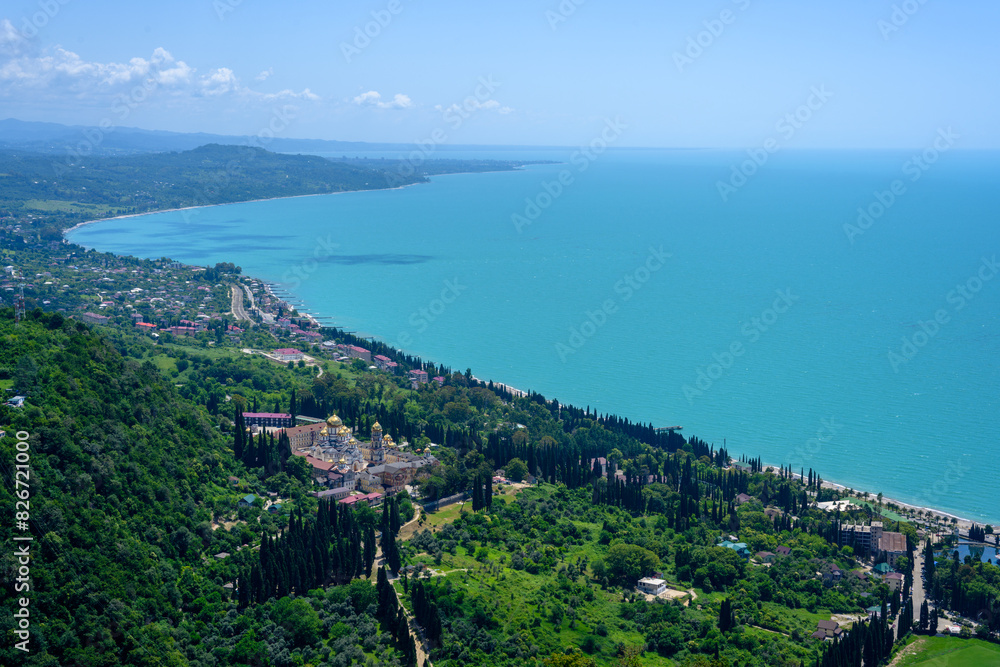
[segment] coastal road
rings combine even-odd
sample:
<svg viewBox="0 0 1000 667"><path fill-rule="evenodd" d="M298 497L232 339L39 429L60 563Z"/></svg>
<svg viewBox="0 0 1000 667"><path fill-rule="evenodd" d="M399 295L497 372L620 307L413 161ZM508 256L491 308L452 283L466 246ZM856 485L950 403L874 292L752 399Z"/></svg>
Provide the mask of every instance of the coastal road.
<svg viewBox="0 0 1000 667"><path fill-rule="evenodd" d="M912 590L911 589L913 612L913 628L919 628L920 613L920 609L925 599L925 592L923 579L924 551L925 547L922 541L914 551L913 577Z"/></svg>
<svg viewBox="0 0 1000 667"><path fill-rule="evenodd" d="M243 290L238 286L230 286L231 304L231 310L234 316L238 320L249 320L251 319L244 310L243 303Z"/></svg>

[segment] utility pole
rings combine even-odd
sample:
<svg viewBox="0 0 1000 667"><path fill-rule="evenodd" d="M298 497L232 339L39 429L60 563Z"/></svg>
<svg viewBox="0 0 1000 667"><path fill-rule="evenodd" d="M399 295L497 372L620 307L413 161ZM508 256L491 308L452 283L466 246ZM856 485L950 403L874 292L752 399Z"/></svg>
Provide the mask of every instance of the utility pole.
<svg viewBox="0 0 1000 667"><path fill-rule="evenodd" d="M25 286L23 275L19 276L20 280L18 284L18 292L14 299L15 325L18 325L25 316L24 286Z"/></svg>

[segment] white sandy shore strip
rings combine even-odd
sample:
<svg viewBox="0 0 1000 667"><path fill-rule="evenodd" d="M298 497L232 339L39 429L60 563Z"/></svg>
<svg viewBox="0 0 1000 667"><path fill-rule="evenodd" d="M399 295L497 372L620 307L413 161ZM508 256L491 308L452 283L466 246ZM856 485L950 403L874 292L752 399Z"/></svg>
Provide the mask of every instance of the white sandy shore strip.
<svg viewBox="0 0 1000 667"><path fill-rule="evenodd" d="M882 502L884 507L890 503L915 512L920 511L936 516L948 521L955 518L960 528L968 529L972 524L982 525L983 522L978 522L938 509L913 504L891 498L883 495ZM837 483L823 479L822 487L842 491L850 491L856 496L863 496L865 490L847 486ZM776 466L764 465L765 469L769 469L777 473L780 469ZM870 501L874 501L878 494L869 492ZM802 478L798 473L791 473L794 478Z"/></svg>
<svg viewBox="0 0 1000 667"><path fill-rule="evenodd" d="M92 220L81 222L63 231L64 237L71 232L84 226L109 221L143 216L161 213L168 213L240 204L298 198L337 195L364 192L378 192L403 189L412 185L419 185L423 183L413 183L391 188L353 190L325 193L316 193L236 201L213 204L198 205L168 209L161 209Z"/></svg>

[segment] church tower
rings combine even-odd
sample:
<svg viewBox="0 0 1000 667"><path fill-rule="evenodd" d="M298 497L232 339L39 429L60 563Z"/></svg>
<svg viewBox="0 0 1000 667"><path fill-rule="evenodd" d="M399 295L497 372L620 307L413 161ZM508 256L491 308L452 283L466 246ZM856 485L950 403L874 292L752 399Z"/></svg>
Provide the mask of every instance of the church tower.
<svg viewBox="0 0 1000 667"><path fill-rule="evenodd" d="M384 463L385 459L385 451L383 445L383 432L380 424L376 422L372 427L371 438L371 459L373 463L378 464Z"/></svg>

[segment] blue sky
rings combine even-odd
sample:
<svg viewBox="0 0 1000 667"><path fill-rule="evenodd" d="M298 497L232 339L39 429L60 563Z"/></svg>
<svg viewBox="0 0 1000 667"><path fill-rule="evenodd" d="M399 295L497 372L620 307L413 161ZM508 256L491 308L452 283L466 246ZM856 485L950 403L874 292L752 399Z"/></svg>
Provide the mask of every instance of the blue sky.
<svg viewBox="0 0 1000 667"><path fill-rule="evenodd" d="M774 138L790 148L925 147L941 127L952 127L966 148L1000 148L1000 80L995 73L1000 60L1000 2L929 0L718 0L697 3L589 0L509 0L505 2L392 0L354 2L304 1L282 6L260 0L179 0L169 3L128 3L97 0L8 0L0 12L0 116L75 124L110 124L179 131L255 134L279 114L291 119L280 131L287 137L416 143L439 131L453 144L582 145L599 135L608 118L628 125L619 141L622 146L748 148ZM376 36L354 39L366 29Z"/></svg>

